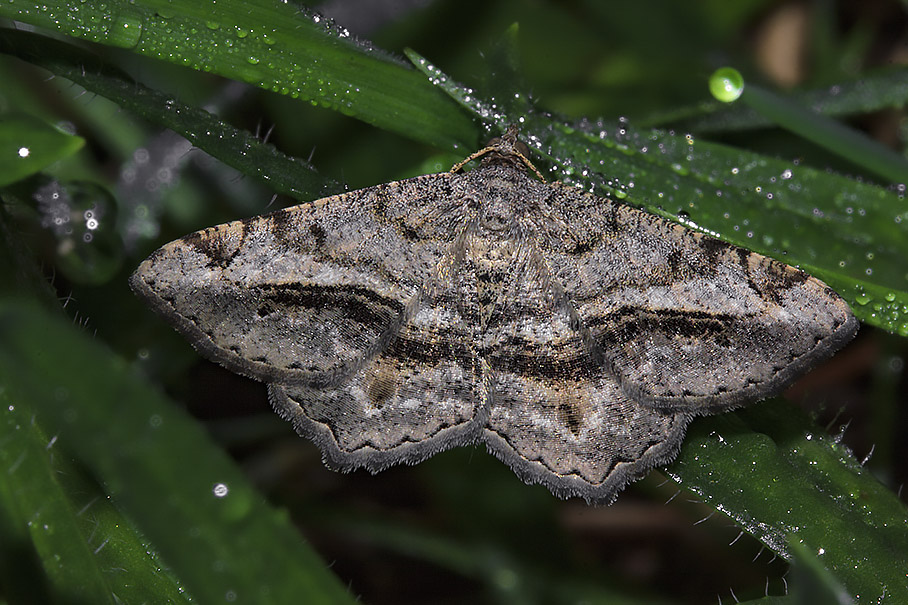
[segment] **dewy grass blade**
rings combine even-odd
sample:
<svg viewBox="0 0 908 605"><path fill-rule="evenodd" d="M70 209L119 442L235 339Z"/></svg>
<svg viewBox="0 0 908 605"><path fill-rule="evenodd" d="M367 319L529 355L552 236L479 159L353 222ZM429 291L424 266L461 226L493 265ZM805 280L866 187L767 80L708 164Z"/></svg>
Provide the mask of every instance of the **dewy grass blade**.
<svg viewBox="0 0 908 605"><path fill-rule="evenodd" d="M818 550L822 563L847 587L850 594L873 602L882 595L896 603L908 600L903 560L908 552L908 511L898 498L858 463L853 454L787 403L777 398L732 414L695 420L677 462L668 468L669 475L728 516L776 552L790 559L789 540L793 537Z"/></svg>
<svg viewBox="0 0 908 605"><path fill-rule="evenodd" d="M70 602L72 598L87 603L144 602L152 595L161 602L191 602L190 595L180 585L134 526L72 460L56 435L52 437L43 432L28 404L28 396L12 398L8 392L0 393L0 464L6 470L4 480L0 482L0 512L7 526L0 548L4 562L0 567L0 573L10 574L3 583L6 597L13 602ZM33 550L35 558L25 555Z"/></svg>
<svg viewBox="0 0 908 605"><path fill-rule="evenodd" d="M749 83L745 85L741 100L779 125L803 137L848 160L870 172L886 179L893 184L908 184L908 162L905 158L863 134L823 115L808 110L764 88Z"/></svg>
<svg viewBox="0 0 908 605"><path fill-rule="evenodd" d="M29 304L6 300L0 307L0 381L11 399L29 401L37 419L102 482L111 498L133 519L193 597L207 603L243 597L258 603L345 603L353 600L314 552L304 542L285 517L266 505L244 476L193 420L169 403L117 357L60 318L52 317Z"/></svg>
<svg viewBox="0 0 908 605"><path fill-rule="evenodd" d="M78 3L75 11L69 2L58 1L39 4L15 0L0 5L0 16L90 41L126 48L136 53L230 78L336 110L383 128L447 149L473 148L477 130L465 113L416 70L382 52L352 39L345 32L292 4L232 2L203 3L180 0L173 2L111 0L102 4Z"/></svg>

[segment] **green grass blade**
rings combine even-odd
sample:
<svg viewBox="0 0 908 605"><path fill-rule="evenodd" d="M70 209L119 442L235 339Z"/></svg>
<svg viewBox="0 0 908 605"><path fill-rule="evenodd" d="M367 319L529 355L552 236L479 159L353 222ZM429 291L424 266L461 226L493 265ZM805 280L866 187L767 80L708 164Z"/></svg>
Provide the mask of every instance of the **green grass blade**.
<svg viewBox="0 0 908 605"><path fill-rule="evenodd" d="M303 200L339 192L342 187L318 174L310 164L277 151L273 146L264 143L248 132L236 129L203 109L184 104L171 97L136 83L123 73L101 62L99 58L73 45L28 32L11 30L0 30L0 52L19 57L78 84L112 101L149 121L179 133L196 146L247 175L255 177L275 191Z"/></svg>
<svg viewBox="0 0 908 605"><path fill-rule="evenodd" d="M821 553L816 549L812 549L795 535L790 542L789 549L794 558L791 576L791 595L794 602L799 604L810 605L814 603L827 603L833 605L851 605L855 602L835 576L824 566L821 558L825 553Z"/></svg>
<svg viewBox="0 0 908 605"><path fill-rule="evenodd" d="M782 127L850 161L856 165L893 183L908 184L908 160L860 132L805 108L766 89L752 84L746 84L740 100Z"/></svg>
<svg viewBox="0 0 908 605"><path fill-rule="evenodd" d="M97 484L89 480L60 447L56 438L49 439L36 423L33 415L21 397L13 400L8 393L0 393L0 465L7 471L0 485L0 515L4 515L4 538L0 545L0 573L5 573L4 583L8 596L19 602L101 603L140 602L189 603L189 596L167 571L129 520L115 508Z"/></svg>
<svg viewBox="0 0 908 605"><path fill-rule="evenodd" d="M130 515L193 596L203 602L218 602L235 598L258 603L342 603L351 601L345 590L284 517L269 507L221 450L214 446L198 425L153 390L120 359L60 318L52 317L28 304L5 301L0 308L0 380L12 400L28 402L40 424L48 427L104 485L114 502Z"/></svg>
<svg viewBox="0 0 908 605"><path fill-rule="evenodd" d="M85 141L80 137L69 135L33 117L22 114L7 114L0 117L0 188L38 172L55 162L70 156L83 147Z"/></svg>
<svg viewBox="0 0 908 605"><path fill-rule="evenodd" d="M4 581L10 596L24 598L26 594L38 600L59 601L65 596L84 603L115 603L113 597L105 582L104 575L79 528L67 497L55 476L57 471L47 448L48 440L34 424L27 406L5 392L0 395L3 417L0 421L0 465L4 470L4 479L0 483L0 513L5 531L2 546ZM37 564L43 566L46 578L32 567Z"/></svg>
<svg viewBox="0 0 908 605"><path fill-rule="evenodd" d="M71 36L132 50L139 54L231 78L345 113L384 129L400 133L448 149L470 149L475 146L476 129L465 113L414 69L387 54L351 39L343 30L331 27L292 4L233 0L206 4L193 1L113 0L105 3L49 2L38 5L20 0L13 0L0 6L0 16Z"/></svg>
<svg viewBox="0 0 908 605"><path fill-rule="evenodd" d="M700 419L692 425L677 461L667 469L670 475L778 553L790 558L789 540L795 539L814 550L823 566L835 575L853 596L872 602L883 595L894 602L908 601L904 561L908 548L908 510L897 497L866 471L846 448L814 425L797 409L781 400L771 400L743 411Z"/></svg>
<svg viewBox="0 0 908 605"><path fill-rule="evenodd" d="M831 85L794 92L787 97L790 101L827 117L841 117L878 111L889 108L899 108L908 103L908 70L901 65L873 73L866 73L855 79L839 81ZM694 107L677 108L651 118L634 120L638 127L672 126L701 134L745 131L773 126L774 122L768 117L747 104L709 101Z"/></svg>

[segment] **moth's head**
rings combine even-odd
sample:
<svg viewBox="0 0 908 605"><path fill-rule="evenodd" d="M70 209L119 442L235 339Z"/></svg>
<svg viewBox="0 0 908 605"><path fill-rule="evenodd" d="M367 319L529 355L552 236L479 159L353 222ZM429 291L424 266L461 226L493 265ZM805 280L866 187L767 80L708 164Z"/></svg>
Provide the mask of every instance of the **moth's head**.
<svg viewBox="0 0 908 605"><path fill-rule="evenodd" d="M482 160L482 165L507 164L522 168L526 165L532 165L529 160L530 150L528 146L518 139L518 125L511 124L502 136L491 139L485 148L486 152Z"/></svg>
<svg viewBox="0 0 908 605"><path fill-rule="evenodd" d="M451 173L457 173L467 164L477 158L482 158L481 166L502 165L523 171L528 169L533 173L544 183L545 179L528 158L530 151L529 147L517 139L518 129L516 125L511 125L503 135L490 140L487 146L472 154L452 167Z"/></svg>
<svg viewBox="0 0 908 605"><path fill-rule="evenodd" d="M483 156L481 166L505 165L524 171L529 170L544 182L545 180L530 160L530 148L524 143L518 139L518 127L512 123L502 136L491 139L485 148L470 157Z"/></svg>

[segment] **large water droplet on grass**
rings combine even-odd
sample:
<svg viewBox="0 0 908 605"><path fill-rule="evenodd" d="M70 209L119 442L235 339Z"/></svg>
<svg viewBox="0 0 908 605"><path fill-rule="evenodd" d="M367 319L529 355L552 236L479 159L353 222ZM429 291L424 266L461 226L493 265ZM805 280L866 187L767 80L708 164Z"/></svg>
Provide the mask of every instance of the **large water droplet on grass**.
<svg viewBox="0 0 908 605"><path fill-rule="evenodd" d="M715 71L709 78L709 88L712 95L718 100L727 103L733 102L739 98L743 92L744 88L744 80L742 75L735 69L728 67L724 67Z"/></svg>

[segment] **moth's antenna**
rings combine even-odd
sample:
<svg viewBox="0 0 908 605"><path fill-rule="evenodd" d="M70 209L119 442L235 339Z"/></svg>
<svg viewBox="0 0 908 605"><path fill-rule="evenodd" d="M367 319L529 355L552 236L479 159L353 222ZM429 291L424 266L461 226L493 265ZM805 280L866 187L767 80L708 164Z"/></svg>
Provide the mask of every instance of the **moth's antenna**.
<svg viewBox="0 0 908 605"><path fill-rule="evenodd" d="M527 167L544 183L546 182L544 177L527 157L529 149L518 137L519 128L513 123L501 137L497 137L490 140L487 146L475 152L451 168L450 173L459 172L467 163L487 154L494 154L499 158L517 164L521 163ZM514 160L519 158L520 162Z"/></svg>

